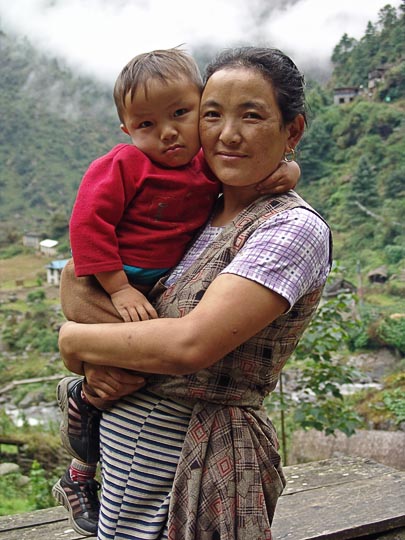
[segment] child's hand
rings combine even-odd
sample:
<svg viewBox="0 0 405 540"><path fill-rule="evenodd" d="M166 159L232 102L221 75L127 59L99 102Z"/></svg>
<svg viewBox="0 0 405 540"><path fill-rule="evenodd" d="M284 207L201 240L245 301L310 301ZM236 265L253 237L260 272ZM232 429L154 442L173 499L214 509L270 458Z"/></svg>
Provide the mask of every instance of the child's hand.
<svg viewBox="0 0 405 540"><path fill-rule="evenodd" d="M299 165L294 161L287 162L285 161L281 161L277 169L269 176L257 185L257 189L262 195L271 194L277 194L284 193L295 188L300 177L301 171Z"/></svg>
<svg viewBox="0 0 405 540"><path fill-rule="evenodd" d="M129 284L127 284L122 288L111 294L111 301L124 321L124 322L139 321L158 318L156 311L143 294Z"/></svg>

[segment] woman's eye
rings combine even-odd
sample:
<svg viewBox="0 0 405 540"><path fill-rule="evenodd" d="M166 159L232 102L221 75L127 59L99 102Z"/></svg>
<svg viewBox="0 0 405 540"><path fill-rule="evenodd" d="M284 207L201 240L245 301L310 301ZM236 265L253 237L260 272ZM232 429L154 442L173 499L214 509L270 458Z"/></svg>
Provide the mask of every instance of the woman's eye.
<svg viewBox="0 0 405 540"><path fill-rule="evenodd" d="M177 109L174 113L174 117L178 117L183 115L187 113L189 111L185 108L180 108L182 109Z"/></svg>
<svg viewBox="0 0 405 540"><path fill-rule="evenodd" d="M214 111L207 111L203 113L203 118L218 118L220 116L218 112Z"/></svg>
<svg viewBox="0 0 405 540"><path fill-rule="evenodd" d="M250 111L245 114L245 118L252 119L260 119L262 118L261 115L255 112Z"/></svg>

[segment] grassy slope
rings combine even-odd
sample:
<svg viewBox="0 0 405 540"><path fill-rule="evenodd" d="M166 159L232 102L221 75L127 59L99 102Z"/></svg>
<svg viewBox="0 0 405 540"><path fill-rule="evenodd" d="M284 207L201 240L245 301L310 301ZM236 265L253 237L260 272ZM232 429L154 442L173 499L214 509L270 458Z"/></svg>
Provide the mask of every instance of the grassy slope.
<svg viewBox="0 0 405 540"><path fill-rule="evenodd" d="M37 253L31 252L29 253L24 253L8 259L0 259L0 272L1 278L0 287L0 291L12 291L16 289L16 280L23 280L24 286L26 287L30 287L38 285L38 278L43 278L46 274L46 265L55 258L46 257Z"/></svg>

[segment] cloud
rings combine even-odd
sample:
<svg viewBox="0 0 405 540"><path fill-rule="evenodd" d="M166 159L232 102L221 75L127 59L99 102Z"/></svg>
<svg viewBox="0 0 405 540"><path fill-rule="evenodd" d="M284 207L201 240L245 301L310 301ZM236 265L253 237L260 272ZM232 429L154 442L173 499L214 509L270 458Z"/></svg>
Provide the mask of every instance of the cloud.
<svg viewBox="0 0 405 540"><path fill-rule="evenodd" d="M325 65L329 62L333 49L337 45L344 33L354 38L359 39L364 35L367 25L370 20L374 23L378 21L378 12L388 3L395 7L399 7L400 1L358 0L339 0L339 2L327 2L323 0L301 0L292 9L283 12L279 10L274 13L267 26L267 31L279 48L292 55L298 64L305 65L316 62Z"/></svg>
<svg viewBox="0 0 405 540"><path fill-rule="evenodd" d="M111 84L124 64L136 54L157 48L165 48L183 44L191 51L203 45L220 48L238 43L256 43L260 41L280 48L290 54L299 65L312 63L327 64L333 49L345 32L357 39L363 35L368 21L376 21L380 9L388 2L375 0L340 0L336 2L321 0L281 0L270 2L263 0L208 0L196 2L187 0L0 0L0 21L4 30L26 36L36 46L51 56L62 57L73 67ZM395 8L400 4L400 0L390 1Z"/></svg>

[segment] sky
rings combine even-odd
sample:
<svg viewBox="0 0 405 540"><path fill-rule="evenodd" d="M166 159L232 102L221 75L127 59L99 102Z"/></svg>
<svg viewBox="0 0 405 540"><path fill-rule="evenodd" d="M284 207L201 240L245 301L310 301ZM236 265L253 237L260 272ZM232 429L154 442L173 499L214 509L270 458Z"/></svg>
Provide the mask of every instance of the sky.
<svg viewBox="0 0 405 540"><path fill-rule="evenodd" d="M291 56L302 71L312 65L321 70L330 68L330 58L334 47L345 33L358 40L364 35L368 21L377 23L379 10L387 4L397 8L401 0L174 0L0 0L0 27L6 32L27 37L32 44L50 56L62 58L74 69L108 83L112 84L121 68L136 54L158 48L166 48L182 45L191 53L200 47L208 45L217 49L237 45L266 45L279 48Z"/></svg>

